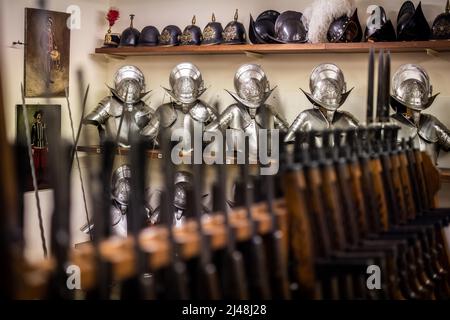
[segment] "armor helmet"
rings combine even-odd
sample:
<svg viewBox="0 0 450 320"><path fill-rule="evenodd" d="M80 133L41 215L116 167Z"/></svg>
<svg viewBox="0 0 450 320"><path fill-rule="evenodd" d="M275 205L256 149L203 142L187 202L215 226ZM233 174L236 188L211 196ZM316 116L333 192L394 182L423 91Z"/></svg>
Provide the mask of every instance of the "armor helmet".
<svg viewBox="0 0 450 320"><path fill-rule="evenodd" d="M153 26L146 26L141 32L139 39L139 46L154 46L158 45L160 34L157 28Z"/></svg>
<svg viewBox="0 0 450 320"><path fill-rule="evenodd" d="M270 89L269 81L267 79L266 75L261 66L254 64L243 64L237 71L234 78L234 87L237 93L233 93L228 91L237 101L250 108L257 108L265 102L274 89Z"/></svg>
<svg viewBox="0 0 450 320"><path fill-rule="evenodd" d="M340 107L344 103L351 91L352 90L346 92L346 85L343 73L340 68L333 64L329 63L324 63L315 67L310 76L310 89L311 93L303 92L312 103L317 106L320 106L330 111L334 111Z"/></svg>
<svg viewBox="0 0 450 320"><path fill-rule="evenodd" d="M432 38L435 39L450 39L450 1L448 0L447 0L446 9L445 7L445 12L438 15L434 21L432 27Z"/></svg>
<svg viewBox="0 0 450 320"><path fill-rule="evenodd" d="M192 188L192 184L193 178L191 173L186 171L177 171L175 175L174 182L175 186L174 195L174 205L177 209L182 210L187 210L187 190Z"/></svg>
<svg viewBox="0 0 450 320"><path fill-rule="evenodd" d="M211 45L218 44L222 43L223 39L223 28L221 23L215 21L215 16L213 12L211 22L208 23L204 29L202 35L202 44L205 45Z"/></svg>
<svg viewBox="0 0 450 320"><path fill-rule="evenodd" d="M406 1L402 6L398 14L397 21L397 36L399 41L424 41L429 40L431 35L431 31L428 23L422 11L421 2L420 2L416 9L411 1Z"/></svg>
<svg viewBox="0 0 450 320"><path fill-rule="evenodd" d="M367 25L364 33L364 37L365 41L377 42L390 41L396 41L396 36L395 31L391 20L388 20L385 12L384 8L380 6L376 6L369 17L367 21ZM374 17L379 24L374 22Z"/></svg>
<svg viewBox="0 0 450 320"><path fill-rule="evenodd" d="M303 23L303 15L301 12L291 11L286 11L280 14L275 23L275 36L278 43L303 43L307 41L307 32L305 27Z"/></svg>
<svg viewBox="0 0 450 320"><path fill-rule="evenodd" d="M180 44L181 35L182 33L179 27L178 27L174 25L169 25L165 27L161 33L159 40L159 44L162 46L176 46Z"/></svg>
<svg viewBox="0 0 450 320"><path fill-rule="evenodd" d="M357 13L357 9L356 8L351 18L345 15L333 21L330 25L327 34L327 40L334 43L343 42L360 42L362 38L362 30Z"/></svg>
<svg viewBox="0 0 450 320"><path fill-rule="evenodd" d="M181 45L200 45L200 44L202 40L202 33L199 27L195 25L196 21L196 19L195 14L192 19L192 24L186 27L183 32L181 36Z"/></svg>
<svg viewBox="0 0 450 320"><path fill-rule="evenodd" d="M121 166L115 170L112 176L112 198L120 204L123 205L128 205L131 189L130 181L131 177L131 170L129 166L125 164Z"/></svg>
<svg viewBox="0 0 450 320"><path fill-rule="evenodd" d="M142 93L145 89L145 79L143 74L141 70L134 66L130 65L127 65L122 67L115 73L114 78L114 89L110 88L113 94L123 102L126 103L133 104L141 100L143 96L148 93Z"/></svg>
<svg viewBox="0 0 450 320"><path fill-rule="evenodd" d="M179 63L171 72L169 79L171 90L164 88L169 95L174 99L179 102L185 104L189 104L195 102L199 96L205 92L204 83L200 71L193 63Z"/></svg>
<svg viewBox="0 0 450 320"><path fill-rule="evenodd" d="M255 22L250 14L249 36L250 40L253 44L264 43L278 43L274 40L275 36L275 24L276 20L280 14L280 13L274 10L266 10L257 17Z"/></svg>
<svg viewBox="0 0 450 320"><path fill-rule="evenodd" d="M406 64L399 67L399 68L395 73L392 80L392 93L391 98L394 102L393 107L399 104L403 106L417 111L421 111L427 108L431 105L438 94L432 96L432 87L427 73L421 66L413 64Z"/></svg>
<svg viewBox="0 0 450 320"><path fill-rule="evenodd" d="M238 19L238 10L237 8L234 16L234 20L228 23L225 28L223 32L223 43L228 44L242 44L246 43L246 33L245 28L242 23L237 21Z"/></svg>
<svg viewBox="0 0 450 320"><path fill-rule="evenodd" d="M133 27L134 14L131 14L130 17L130 27L129 27L123 31L121 36L120 39L120 46L124 47L125 46L135 46L137 45L139 41L140 33L138 30Z"/></svg>

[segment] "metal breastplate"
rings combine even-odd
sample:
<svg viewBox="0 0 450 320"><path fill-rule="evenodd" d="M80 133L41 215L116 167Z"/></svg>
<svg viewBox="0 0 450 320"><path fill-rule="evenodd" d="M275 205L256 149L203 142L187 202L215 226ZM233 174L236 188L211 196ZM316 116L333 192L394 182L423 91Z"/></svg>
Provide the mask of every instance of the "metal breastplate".
<svg viewBox="0 0 450 320"><path fill-rule="evenodd" d="M171 135L177 132L183 135L183 148L186 151L190 151L192 147L189 139L184 139L184 137L188 137L195 130L203 134L206 125L212 121L211 112L206 104L199 100L192 106L183 106L172 104L167 104L162 106L166 114L166 119L170 120L165 122L162 127L168 128Z"/></svg>
<svg viewBox="0 0 450 320"><path fill-rule="evenodd" d="M415 148L418 148L422 151L426 151L427 153L432 159L434 163L437 163L437 159L439 154L439 150L438 139L436 135L434 124L431 117L427 116L429 115L422 114L419 123L419 127L417 127L411 120L407 119L404 115L400 114L395 114L391 116L394 123L400 127L398 134L397 140L400 144L403 138L404 139L408 140L413 137L413 143Z"/></svg>
<svg viewBox="0 0 450 320"><path fill-rule="evenodd" d="M264 112L267 112L267 120L265 129L274 129L274 123L273 114L268 106L264 105L257 109L254 116L252 117L246 107L236 104L229 107L227 112L231 113L232 117L229 126L231 136L227 140L227 146L238 152L243 152L245 144L245 136L249 136L249 153L250 157L256 157L258 153L259 137L259 129L263 128L264 120L263 121ZM270 139L268 139L268 147L270 151Z"/></svg>
<svg viewBox="0 0 450 320"><path fill-rule="evenodd" d="M140 130L149 122L153 113L152 109L142 102L135 104L124 110L123 118L118 141L119 146L124 147L129 147L132 134L139 134ZM109 113L110 117L106 120L104 124L107 136L114 140L116 139L122 116L122 105L115 99L111 99L111 105Z"/></svg>
<svg viewBox="0 0 450 320"><path fill-rule="evenodd" d="M357 121L348 113L339 111L335 111L331 121L329 121L323 113L317 108L314 108L303 111L296 119L289 130L289 136L293 136L293 134L297 131L307 132L312 130L317 131L321 131L327 129L343 129L356 128L358 125ZM318 146L322 146L322 141L321 137L316 137L316 142ZM333 140L329 142L333 145Z"/></svg>

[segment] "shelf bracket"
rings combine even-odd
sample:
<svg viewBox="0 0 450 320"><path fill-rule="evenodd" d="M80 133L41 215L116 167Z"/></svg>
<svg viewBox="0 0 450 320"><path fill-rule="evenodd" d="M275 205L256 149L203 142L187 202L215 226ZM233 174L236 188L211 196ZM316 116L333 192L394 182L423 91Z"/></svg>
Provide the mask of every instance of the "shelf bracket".
<svg viewBox="0 0 450 320"><path fill-rule="evenodd" d="M426 50L426 54L430 56L437 57L439 56L439 52L435 50L427 48Z"/></svg>
<svg viewBox="0 0 450 320"><path fill-rule="evenodd" d="M245 55L250 58L261 59L263 58L263 54L249 51L244 51Z"/></svg>
<svg viewBox="0 0 450 320"><path fill-rule="evenodd" d="M94 53L90 55L94 57L102 57L104 60L108 61L112 59L121 60L125 60L126 58L126 56L110 54L96 53Z"/></svg>

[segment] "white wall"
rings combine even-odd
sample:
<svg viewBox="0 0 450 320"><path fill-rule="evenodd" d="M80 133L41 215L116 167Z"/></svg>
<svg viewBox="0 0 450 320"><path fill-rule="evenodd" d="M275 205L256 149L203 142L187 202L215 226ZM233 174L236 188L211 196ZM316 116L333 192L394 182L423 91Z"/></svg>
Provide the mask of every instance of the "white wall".
<svg viewBox="0 0 450 320"><path fill-rule="evenodd" d="M106 31L104 23L104 13L108 6L108 0L54 0L47 2L48 9L56 11L65 12L68 6L75 4L81 8L82 19L81 30L72 30L71 34L70 89L70 97L74 119L79 119L81 113L76 74L78 67L83 69L86 83L90 83L90 92L87 105L92 106L105 94L104 83L107 76L106 71L106 66L100 58L89 55L102 43L101 39ZM0 24L2 32L0 47L2 51L2 72L4 91L7 133L10 140L15 139L16 131L15 104L21 104L20 82L23 82L23 47L11 48L12 42L19 40L24 41L24 7L38 7L38 1L28 0L0 0ZM25 231L27 244L26 255L32 259L42 258L42 253L36 207L33 192L25 195L26 205L26 220ZM85 220L77 169L74 167L73 177L72 226L74 238L74 242L85 241L86 237L78 230ZM39 192L41 201L45 227L48 243L50 228L50 216L52 208L52 192L48 190ZM65 99L51 99L50 103L61 104L61 122L62 136L67 139L71 138L70 124ZM33 104L46 103L45 99L27 99L27 103Z"/></svg>
<svg viewBox="0 0 450 320"><path fill-rule="evenodd" d="M223 110L233 100L223 89L233 89L232 82L235 70L243 63L254 62L263 65L271 84L279 86L268 102L278 105L290 123L301 110L311 107L298 88L308 89L309 74L316 65L323 62L334 62L342 68L346 77L348 86L355 88L342 109L352 112L359 120L364 121L367 74L367 54L266 55L260 59L250 58L244 55L214 56L168 56L130 57L124 60L110 60L109 64L103 57L90 55L101 45L107 26L104 16L110 5L118 7L122 16L112 31L120 32L129 25L128 13L135 13L135 27L141 29L147 25L155 25L161 32L165 25L176 24L182 29L190 23L193 14L197 15L197 23L202 29L210 19L211 12L215 12L217 20L225 26L233 17L235 8L239 8L241 22L248 28L249 12L255 17L264 10L270 8L281 12L288 9L302 11L312 1L286 0L272 1L250 0L245 1L235 0L222 1L200 0L181 1L145 0L48 0L50 10L65 11L68 5L75 4L80 6L82 15L82 28L71 32L71 56L70 85L71 99L75 120L80 113L75 74L78 67L83 68L86 80L91 85L87 108L92 109L100 99L109 93L104 83L110 83L114 73L122 64L135 64L143 70L147 78L148 88L153 90L150 101L151 106L155 108L163 101L163 91L160 86L167 86L170 71L178 62L187 61L195 63L201 69L206 85L210 87L203 97L211 103L218 102L219 109ZM20 84L23 79L23 49L8 48L14 40L24 40L24 7L37 7L37 1L28 0L0 1L0 20L3 37L0 47L4 58L2 62L8 138L15 139L15 105L21 103ZM395 53L392 57L392 70L404 63L420 63L429 72L435 91L441 93L429 111L450 128L449 106L450 102L450 53L442 53L436 56L430 56L425 53ZM33 194L27 194L27 224L28 256L32 258L42 257ZM87 238L77 230L84 222L84 213L78 176L78 171L74 170L73 185L74 199L72 203L74 242L79 242ZM383 5L395 26L397 13L403 1L356 1L362 26L366 20L365 9L368 4L376 3ZM444 8L445 0L427 0L422 2L425 14L430 23ZM52 103L62 104L62 135L70 139L70 126L64 99L53 99ZM49 216L52 192L40 192L47 222ZM450 167L450 153L439 160L441 166ZM450 192L448 188L442 194L443 202L450 205L448 200ZM28 99L29 103L46 103L41 99ZM90 134L95 135L95 130L90 129ZM47 233L50 227L45 223Z"/></svg>

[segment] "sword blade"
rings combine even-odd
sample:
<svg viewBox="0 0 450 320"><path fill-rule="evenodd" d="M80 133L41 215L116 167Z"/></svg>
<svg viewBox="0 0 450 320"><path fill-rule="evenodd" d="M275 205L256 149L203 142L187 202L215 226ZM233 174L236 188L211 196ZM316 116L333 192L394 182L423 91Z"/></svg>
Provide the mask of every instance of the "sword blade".
<svg viewBox="0 0 450 320"><path fill-rule="evenodd" d="M384 79L383 75L384 63L384 53L383 49L380 49L379 55L378 66L378 77L377 96L377 100L376 121L381 123L381 119L383 115L384 93L383 85Z"/></svg>
<svg viewBox="0 0 450 320"><path fill-rule="evenodd" d="M373 90L374 82L374 49L372 48L370 49L369 60L368 81L368 85L367 104L367 108L366 123L368 124L373 123L373 102L374 94Z"/></svg>
<svg viewBox="0 0 450 320"><path fill-rule="evenodd" d="M31 139L28 115L26 110L25 95L23 84L21 84L22 104L22 109L23 115L26 134L26 138L28 150L29 162L31 170L33 186L38 214L39 226L42 245L43 252L46 259L48 255L48 252L46 242L45 233L40 203L40 199L38 191L38 187L36 174L31 143Z"/></svg>

